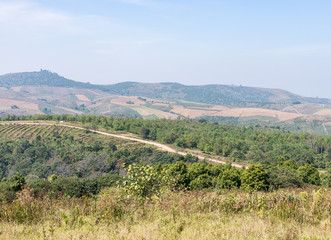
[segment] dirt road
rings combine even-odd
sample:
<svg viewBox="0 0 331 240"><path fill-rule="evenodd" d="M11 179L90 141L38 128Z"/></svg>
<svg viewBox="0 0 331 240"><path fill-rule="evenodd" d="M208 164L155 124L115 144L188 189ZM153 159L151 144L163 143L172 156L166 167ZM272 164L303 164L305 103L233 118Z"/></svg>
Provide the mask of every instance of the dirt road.
<svg viewBox="0 0 331 240"><path fill-rule="evenodd" d="M8 124L17 124L36 125L57 126L73 128L83 130L88 130L91 132L113 137L118 138L134 141L155 146L160 150L165 151L172 153L176 153L181 155L183 156L187 156L185 155L189 154L183 151L178 151L175 149L164 144L159 143L152 141L145 140L133 137L121 135L119 134L108 133L103 131L93 130L77 126L65 124L63 123L54 124L50 123L42 123L22 122L14 122L10 123L0 123L1 125ZM221 164L225 164L228 162L219 160L220 159L209 158L199 154L190 154L197 157L201 160L207 160L207 161L216 163ZM237 168L241 168L244 166L248 166L248 164L232 163L232 167L233 166Z"/></svg>

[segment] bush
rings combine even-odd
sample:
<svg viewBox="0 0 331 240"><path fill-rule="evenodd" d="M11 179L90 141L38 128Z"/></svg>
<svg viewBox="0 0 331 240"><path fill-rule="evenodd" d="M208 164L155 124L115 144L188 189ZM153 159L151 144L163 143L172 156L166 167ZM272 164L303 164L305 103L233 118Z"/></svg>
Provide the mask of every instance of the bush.
<svg viewBox="0 0 331 240"><path fill-rule="evenodd" d="M202 189L206 189L212 187L212 177L211 177L207 174L203 174L201 175L200 175L192 181L190 183L190 187L194 189L200 190Z"/></svg>
<svg viewBox="0 0 331 240"><path fill-rule="evenodd" d="M274 167L269 169L269 179L268 179L270 186L271 189L276 189L290 187L300 187L302 186L302 182L296 171L288 168L282 168Z"/></svg>
<svg viewBox="0 0 331 240"><path fill-rule="evenodd" d="M320 176L318 170L315 168L310 164L307 165L299 167L298 171L301 178L303 182L312 184L319 185L321 184Z"/></svg>
<svg viewBox="0 0 331 240"><path fill-rule="evenodd" d="M222 188L230 189L234 187L239 188L241 185L241 172L235 168L229 168L231 169L227 169L223 172L224 173L219 175L219 180L218 178L219 183L219 187Z"/></svg>
<svg viewBox="0 0 331 240"><path fill-rule="evenodd" d="M181 161L177 162L175 164L169 165L167 172L170 182L171 187L177 189L183 189L187 188L190 182L190 179L188 175L188 171L187 167L185 163Z"/></svg>
<svg viewBox="0 0 331 240"><path fill-rule="evenodd" d="M243 172L241 179L241 187L246 190L252 192L252 191L267 190L269 186L268 179L268 174L267 170L264 169L261 164L251 164L248 169Z"/></svg>
<svg viewBox="0 0 331 240"><path fill-rule="evenodd" d="M128 197L141 198L145 198L160 193L162 186L163 188L162 178L158 172L154 168L150 166L141 166L133 164L126 167L127 174L125 179L123 182L123 189Z"/></svg>
<svg viewBox="0 0 331 240"><path fill-rule="evenodd" d="M26 182L24 177L19 173L17 173L11 177L10 180L10 184L11 188L15 191L17 191L21 190L23 186Z"/></svg>

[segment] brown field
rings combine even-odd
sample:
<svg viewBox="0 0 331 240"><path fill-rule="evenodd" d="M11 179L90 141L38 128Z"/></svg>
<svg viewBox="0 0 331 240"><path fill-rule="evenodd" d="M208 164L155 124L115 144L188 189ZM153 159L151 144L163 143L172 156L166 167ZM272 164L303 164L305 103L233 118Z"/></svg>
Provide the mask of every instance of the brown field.
<svg viewBox="0 0 331 240"><path fill-rule="evenodd" d="M23 87L22 90L24 90L30 93L30 94L39 95L56 95L52 97L55 97L69 95L71 92L69 88L56 87L38 86L37 87L33 86L29 86L27 87Z"/></svg>
<svg viewBox="0 0 331 240"><path fill-rule="evenodd" d="M317 112L314 113L314 115L320 115L327 116L331 116L331 109L324 109L322 110L321 110Z"/></svg>
<svg viewBox="0 0 331 240"><path fill-rule="evenodd" d="M224 111L230 109L229 107L218 105L214 105L211 107L207 109L213 110L222 111Z"/></svg>
<svg viewBox="0 0 331 240"><path fill-rule="evenodd" d="M145 102L141 100L140 100L136 97L128 97L126 96L124 97L121 96L117 98L111 100L111 103L121 105L139 105L137 106L145 104ZM134 104L127 104L128 101L134 102Z"/></svg>
<svg viewBox="0 0 331 240"><path fill-rule="evenodd" d="M27 102L14 100L2 98L0 98L0 106L5 107L9 107L9 108L14 105L18 106L19 108L28 109L40 112L41 113L39 109L38 104Z"/></svg>
<svg viewBox="0 0 331 240"><path fill-rule="evenodd" d="M194 118L204 116L209 116L213 115L217 113L219 113L219 111L213 111L205 110L190 108L186 108L182 106L178 106L174 105L172 111L173 112L174 112L188 118Z"/></svg>
<svg viewBox="0 0 331 240"><path fill-rule="evenodd" d="M259 116L263 116L274 117L281 121L284 121L304 116L302 114L283 112L275 110L264 109L254 108L229 108L222 106L214 106L211 108L206 108L204 111L201 107L200 109L194 108L187 108L180 106L174 106L172 111L188 118L194 118L204 116L213 116L236 117L242 117Z"/></svg>
<svg viewBox="0 0 331 240"><path fill-rule="evenodd" d="M76 96L78 100L83 101L90 102L90 101L89 97L88 99L85 95L79 94L74 95Z"/></svg>

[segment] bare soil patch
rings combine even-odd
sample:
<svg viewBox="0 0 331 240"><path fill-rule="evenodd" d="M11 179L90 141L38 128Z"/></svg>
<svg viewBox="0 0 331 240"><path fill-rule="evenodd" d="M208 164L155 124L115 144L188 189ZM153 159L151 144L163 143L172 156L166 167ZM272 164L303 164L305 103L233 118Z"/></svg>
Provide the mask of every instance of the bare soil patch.
<svg viewBox="0 0 331 240"><path fill-rule="evenodd" d="M90 102L90 101L89 97L88 99L85 95L79 94L74 95L76 96L78 100L83 101Z"/></svg>

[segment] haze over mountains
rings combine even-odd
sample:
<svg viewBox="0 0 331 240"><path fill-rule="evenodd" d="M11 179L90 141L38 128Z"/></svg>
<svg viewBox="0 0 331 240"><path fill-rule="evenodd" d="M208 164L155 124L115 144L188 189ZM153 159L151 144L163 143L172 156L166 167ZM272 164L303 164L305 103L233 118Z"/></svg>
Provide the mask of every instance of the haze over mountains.
<svg viewBox="0 0 331 240"><path fill-rule="evenodd" d="M46 70L35 72L13 73L0 76L0 116L11 114L21 115L36 114L88 114L127 117L141 117L146 119L167 118L177 118L202 119L215 122L245 125L257 124L287 127L292 130L311 131L324 134L331 134L331 99L322 99L305 97L294 94L284 90L248 87L242 86L216 85L188 86L177 83L149 83L125 82L109 85L97 85L70 80Z"/></svg>

